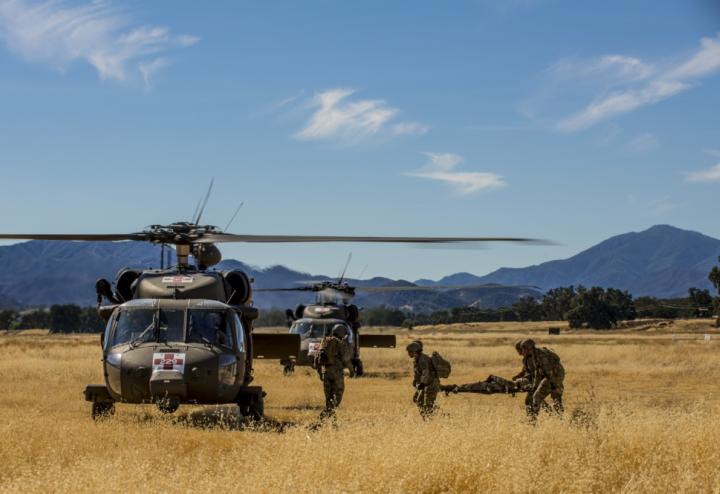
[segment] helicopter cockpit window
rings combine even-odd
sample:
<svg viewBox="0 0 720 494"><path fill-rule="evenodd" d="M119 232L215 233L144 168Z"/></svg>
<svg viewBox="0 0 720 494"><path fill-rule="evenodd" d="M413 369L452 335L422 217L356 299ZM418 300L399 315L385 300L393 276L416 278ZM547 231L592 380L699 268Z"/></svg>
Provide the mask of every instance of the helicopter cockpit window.
<svg viewBox="0 0 720 494"><path fill-rule="evenodd" d="M297 334L303 336L311 330L313 325L309 322L296 322L291 326L290 333L293 334Z"/></svg>
<svg viewBox="0 0 720 494"><path fill-rule="evenodd" d="M306 321L297 321L292 326L290 330L290 334L296 334L301 335L302 339L307 338L320 339L330 334L336 322L328 323L314 323ZM348 330L348 338L352 343L352 331Z"/></svg>
<svg viewBox="0 0 720 494"><path fill-rule="evenodd" d="M155 340L155 334L154 330L155 324L155 310L124 310L119 313L112 341L110 347L124 344L148 342Z"/></svg>
<svg viewBox="0 0 720 494"><path fill-rule="evenodd" d="M232 348L232 328L224 311L198 310L190 310L188 313L188 328L187 341L221 345Z"/></svg>
<svg viewBox="0 0 720 494"><path fill-rule="evenodd" d="M181 309L174 309L170 310L166 309L161 309L159 313L158 321L159 337L159 341L175 342L184 340L184 317L185 311Z"/></svg>
<svg viewBox="0 0 720 494"><path fill-rule="evenodd" d="M240 319L237 314L233 314L233 318L236 331L236 338L238 347L238 351L243 352L245 351L245 337L244 328Z"/></svg>

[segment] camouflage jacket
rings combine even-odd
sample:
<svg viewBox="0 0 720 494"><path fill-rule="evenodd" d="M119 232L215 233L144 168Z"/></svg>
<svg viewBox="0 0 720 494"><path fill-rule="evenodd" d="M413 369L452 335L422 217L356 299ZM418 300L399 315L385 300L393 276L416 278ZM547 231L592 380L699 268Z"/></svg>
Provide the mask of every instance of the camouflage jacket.
<svg viewBox="0 0 720 494"><path fill-rule="evenodd" d="M523 359L522 369L521 372L514 376L513 379L514 380L525 378L531 380L534 378L535 369L535 365L532 356L524 356Z"/></svg>
<svg viewBox="0 0 720 494"><path fill-rule="evenodd" d="M413 386L416 387L420 384L431 385L439 382L436 372L432 365L431 357L421 352L414 360L414 373Z"/></svg>
<svg viewBox="0 0 720 494"><path fill-rule="evenodd" d="M535 347L531 360L534 367L533 383L536 387L543 378L554 379L562 375L564 376L564 369L557 354L546 348Z"/></svg>
<svg viewBox="0 0 720 494"><path fill-rule="evenodd" d="M318 367L322 366L341 369L346 368L352 368L352 350L348 342L347 338L341 339L331 336L325 336L321 342L320 350L315 356L315 366ZM320 361L322 352L328 354L329 362L324 364Z"/></svg>

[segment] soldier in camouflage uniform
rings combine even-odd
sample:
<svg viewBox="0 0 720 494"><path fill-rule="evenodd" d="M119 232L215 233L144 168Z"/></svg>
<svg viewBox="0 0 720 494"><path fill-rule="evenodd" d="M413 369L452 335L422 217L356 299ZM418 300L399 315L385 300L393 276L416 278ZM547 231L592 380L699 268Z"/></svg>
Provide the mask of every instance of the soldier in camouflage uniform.
<svg viewBox="0 0 720 494"><path fill-rule="evenodd" d="M430 418L435 410L435 401L440 388L440 382L431 360L429 356L423 353L423 347L421 341L412 341L406 348L409 357L414 358L414 376L412 384L416 391L413 398L414 403L418 406L421 416L426 420Z"/></svg>
<svg viewBox="0 0 720 494"><path fill-rule="evenodd" d="M338 324L333 327L331 335L324 337L320 346L320 351L316 354L314 365L320 374L323 383L325 398L325 408L321 414L321 419L335 417L335 410L341 403L344 391L344 368L349 368L351 378L354 373L351 360L352 352L350 345L347 339L347 329L343 324Z"/></svg>
<svg viewBox="0 0 720 494"><path fill-rule="evenodd" d="M526 408L531 421L535 421L541 407L549 409L549 405L544 401L549 394L554 402L553 411L559 415L563 413L564 409L562 401L562 397L564 390L564 383L565 372L558 356L552 351L544 347L542 348L537 347L531 338L523 342L521 346L524 357L529 357L528 364L528 369L532 374L532 388L526 399Z"/></svg>

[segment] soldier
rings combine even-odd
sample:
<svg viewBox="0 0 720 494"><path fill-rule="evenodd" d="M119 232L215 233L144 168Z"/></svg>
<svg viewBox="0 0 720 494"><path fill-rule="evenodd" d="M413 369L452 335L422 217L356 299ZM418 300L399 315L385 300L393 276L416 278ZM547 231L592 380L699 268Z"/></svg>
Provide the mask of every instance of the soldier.
<svg viewBox="0 0 720 494"><path fill-rule="evenodd" d="M518 340L515 345L516 352L521 356L523 356L522 368L520 372L511 378L511 379L517 383L519 387L524 388L528 387L532 385L532 376L533 370L531 369L532 363L530 358L523 355L522 345L524 340ZM525 404L529 406L529 403Z"/></svg>
<svg viewBox="0 0 720 494"><path fill-rule="evenodd" d="M351 378L355 374L351 363L352 351L346 338L348 329L342 324L336 324L333 328L331 334L323 338L320 346L320 350L315 357L314 366L318 371L323 382L325 398L325 408L321 414L321 419L335 417L335 410L341 403L344 391L344 368L349 368Z"/></svg>
<svg viewBox="0 0 720 494"><path fill-rule="evenodd" d="M526 406L531 422L535 421L541 407L549 407L545 401L546 396L550 395L554 402L553 411L559 415L563 413L562 397L564 390L563 384L565 372L558 356L553 351L546 348L537 348L532 338L523 342L521 346L524 357L529 357L528 367L532 374L532 388L526 399Z"/></svg>
<svg viewBox="0 0 720 494"><path fill-rule="evenodd" d="M423 344L419 341L412 341L406 348L409 357L414 359L414 378L412 384L416 391L413 398L414 403L418 406L420 413L424 420L429 419L435 410L435 402L440 386L439 380L430 357L423 353Z"/></svg>

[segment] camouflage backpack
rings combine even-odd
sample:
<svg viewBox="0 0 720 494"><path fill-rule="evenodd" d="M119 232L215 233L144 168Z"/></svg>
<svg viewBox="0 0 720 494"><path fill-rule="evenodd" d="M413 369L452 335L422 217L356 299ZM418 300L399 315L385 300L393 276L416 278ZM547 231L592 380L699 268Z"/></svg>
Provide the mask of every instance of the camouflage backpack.
<svg viewBox="0 0 720 494"><path fill-rule="evenodd" d="M543 347L543 349L546 353L549 358L549 360L553 366L554 367L558 367L560 363L560 359L558 355L552 350L546 347Z"/></svg>
<svg viewBox="0 0 720 494"><path fill-rule="evenodd" d="M450 376L451 370L451 364L437 352L433 352L431 358L432 365L436 372L438 378L446 378Z"/></svg>
<svg viewBox="0 0 720 494"><path fill-rule="evenodd" d="M331 336L323 338L318 356L318 360L321 365L330 366L335 364L337 357L340 341L336 338Z"/></svg>

